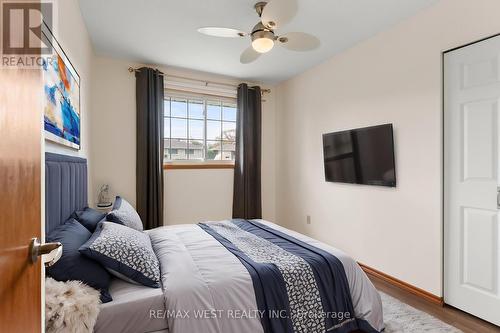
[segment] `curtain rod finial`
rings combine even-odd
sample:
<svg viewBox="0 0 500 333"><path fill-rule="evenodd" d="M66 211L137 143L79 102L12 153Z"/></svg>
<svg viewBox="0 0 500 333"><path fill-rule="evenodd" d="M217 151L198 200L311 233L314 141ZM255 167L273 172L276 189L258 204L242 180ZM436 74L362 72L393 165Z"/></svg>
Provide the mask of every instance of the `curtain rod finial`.
<svg viewBox="0 0 500 333"><path fill-rule="evenodd" d="M128 70L131 74L132 73L136 71L134 68L130 67L129 66Z"/></svg>

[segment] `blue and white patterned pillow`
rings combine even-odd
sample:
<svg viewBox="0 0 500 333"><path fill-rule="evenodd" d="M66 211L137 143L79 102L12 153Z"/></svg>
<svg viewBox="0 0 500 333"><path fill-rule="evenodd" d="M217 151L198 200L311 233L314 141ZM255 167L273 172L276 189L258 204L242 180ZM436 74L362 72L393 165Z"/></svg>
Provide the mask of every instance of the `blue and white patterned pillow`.
<svg viewBox="0 0 500 333"><path fill-rule="evenodd" d="M127 227L116 223L105 221L99 223L94 233L88 241L79 248L79 252L103 265L110 273L120 278L126 277L131 280L146 286L153 287L160 287L160 269L158 260L152 248L151 242L148 234Z"/></svg>
<svg viewBox="0 0 500 333"><path fill-rule="evenodd" d="M117 195L115 202L113 206L113 210L107 215L106 219L109 221L124 225L139 231L143 231L143 224L137 212L131 204L124 199Z"/></svg>

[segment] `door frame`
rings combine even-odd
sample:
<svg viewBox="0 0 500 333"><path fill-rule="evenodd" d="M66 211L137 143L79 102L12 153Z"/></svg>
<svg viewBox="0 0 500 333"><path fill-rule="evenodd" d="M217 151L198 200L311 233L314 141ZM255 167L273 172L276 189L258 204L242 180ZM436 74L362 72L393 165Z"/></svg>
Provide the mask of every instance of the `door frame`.
<svg viewBox="0 0 500 333"><path fill-rule="evenodd" d="M446 54L472 45L500 36L500 32L476 40L465 44L447 49L441 52L441 112L440 116L441 120L441 161L440 159L441 167L441 271L442 275L441 284L443 305L447 303L445 297L446 281L445 272L445 199L445 182L444 184L445 176L445 123L444 119L445 109L445 65L445 56Z"/></svg>

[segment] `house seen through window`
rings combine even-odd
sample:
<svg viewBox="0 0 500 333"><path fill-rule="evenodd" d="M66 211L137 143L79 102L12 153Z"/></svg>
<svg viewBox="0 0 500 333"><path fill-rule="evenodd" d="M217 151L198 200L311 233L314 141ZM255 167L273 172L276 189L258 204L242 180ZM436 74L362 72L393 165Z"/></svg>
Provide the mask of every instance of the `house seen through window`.
<svg viewBox="0 0 500 333"><path fill-rule="evenodd" d="M236 102L227 99L209 98L195 96L191 97L177 97L173 95L166 95L164 102L164 158L165 162L174 161L234 161L235 155L236 115L237 113Z"/></svg>

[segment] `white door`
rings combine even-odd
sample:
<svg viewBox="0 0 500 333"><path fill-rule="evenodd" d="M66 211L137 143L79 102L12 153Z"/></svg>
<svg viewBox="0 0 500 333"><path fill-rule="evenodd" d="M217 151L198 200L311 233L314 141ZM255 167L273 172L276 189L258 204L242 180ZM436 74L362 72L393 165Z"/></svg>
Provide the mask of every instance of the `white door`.
<svg viewBox="0 0 500 333"><path fill-rule="evenodd" d="M444 225L444 259L445 265L444 294L446 303L500 326L500 259L499 192L499 127L500 79L500 35L453 51L447 52L444 57Z"/></svg>

